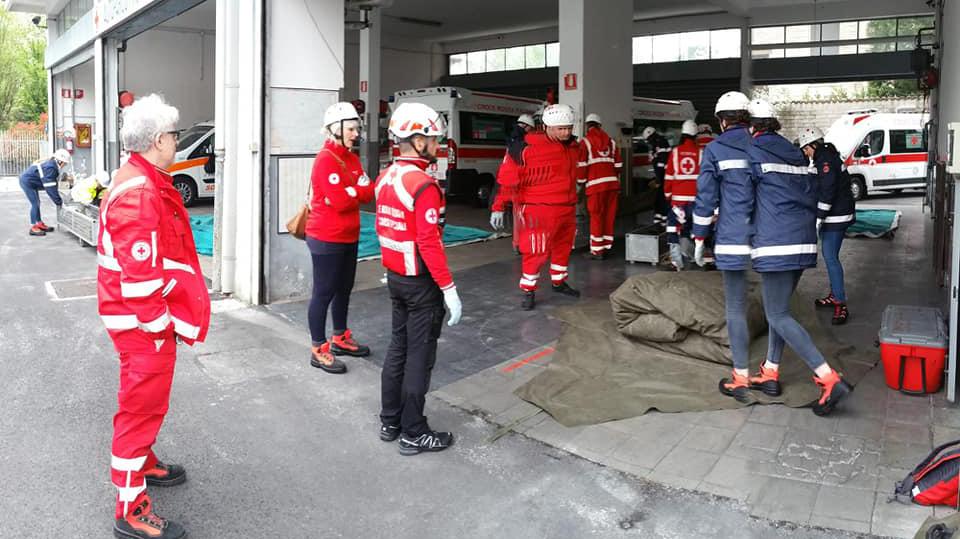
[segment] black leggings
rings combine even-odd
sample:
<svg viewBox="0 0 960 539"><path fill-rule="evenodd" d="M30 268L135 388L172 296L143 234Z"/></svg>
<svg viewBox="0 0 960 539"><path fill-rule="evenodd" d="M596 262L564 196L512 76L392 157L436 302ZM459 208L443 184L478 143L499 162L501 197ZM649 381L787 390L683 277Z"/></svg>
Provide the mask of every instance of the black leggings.
<svg viewBox="0 0 960 539"><path fill-rule="evenodd" d="M307 237L307 243L311 253L313 270L313 291L308 310L308 320L313 346L319 346L326 342L326 321L328 307L332 312L334 334L340 334L348 329L347 322L350 295L354 284L357 264L358 242L349 244L326 242Z"/></svg>

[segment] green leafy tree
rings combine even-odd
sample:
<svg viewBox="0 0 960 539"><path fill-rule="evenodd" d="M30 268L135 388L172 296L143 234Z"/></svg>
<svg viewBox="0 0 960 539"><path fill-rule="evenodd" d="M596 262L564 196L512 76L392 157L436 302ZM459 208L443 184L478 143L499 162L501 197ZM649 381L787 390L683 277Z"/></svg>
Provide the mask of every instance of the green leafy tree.
<svg viewBox="0 0 960 539"><path fill-rule="evenodd" d="M37 121L41 114L47 111L48 102L47 79L47 72L44 65L44 58L46 45L45 40L33 38L26 42L25 50L26 54L22 55L21 67L22 82L15 103L15 119L20 121L33 122Z"/></svg>
<svg viewBox="0 0 960 539"><path fill-rule="evenodd" d="M14 121L38 122L41 114L47 111L47 76L44 68L45 40L42 31L31 24L25 18L15 16L0 5L0 129L7 129Z"/></svg>
<svg viewBox="0 0 960 539"><path fill-rule="evenodd" d="M17 95L21 86L23 29L17 20L4 8L0 8L0 129L6 129L13 121L13 112Z"/></svg>

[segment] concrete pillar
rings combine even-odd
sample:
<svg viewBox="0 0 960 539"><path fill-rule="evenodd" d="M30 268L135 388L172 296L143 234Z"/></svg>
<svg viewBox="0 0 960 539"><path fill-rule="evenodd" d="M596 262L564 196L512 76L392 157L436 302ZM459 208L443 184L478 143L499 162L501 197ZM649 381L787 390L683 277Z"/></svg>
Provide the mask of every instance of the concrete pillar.
<svg viewBox="0 0 960 539"><path fill-rule="evenodd" d="M631 111L633 88L632 36L633 4L632 0L609 0L602 2L586 0L559 0L559 43L560 49L559 90L559 102L572 106L577 116L575 134L582 135L584 117L591 112L598 113L603 120L605 130L615 138L622 127L632 127Z"/></svg>
<svg viewBox="0 0 960 539"><path fill-rule="evenodd" d="M367 28L360 30L359 77L359 97L366 105L366 111L363 116L365 129L364 137L365 141L361 148L361 160L368 176L375 179L379 171L379 116L381 93L381 16L380 9L374 8L369 11L369 24Z"/></svg>
<svg viewBox="0 0 960 539"><path fill-rule="evenodd" d="M94 45L94 74L95 122L92 140L93 171L112 171L119 167L119 154L120 150L119 133L118 93L119 61L116 39L96 38Z"/></svg>
<svg viewBox="0 0 960 539"><path fill-rule="evenodd" d="M94 170L107 170L107 155L105 134L108 130L106 126L105 95L106 90L105 83L105 71L106 71L103 39L97 38L94 43L94 95L96 99L95 110L95 118L92 137L92 152L94 164Z"/></svg>
<svg viewBox="0 0 960 539"><path fill-rule="evenodd" d="M746 17L742 19L741 28L741 42L740 51L741 55L740 76L740 91L750 97L753 88L752 65L751 34L751 23L750 18Z"/></svg>

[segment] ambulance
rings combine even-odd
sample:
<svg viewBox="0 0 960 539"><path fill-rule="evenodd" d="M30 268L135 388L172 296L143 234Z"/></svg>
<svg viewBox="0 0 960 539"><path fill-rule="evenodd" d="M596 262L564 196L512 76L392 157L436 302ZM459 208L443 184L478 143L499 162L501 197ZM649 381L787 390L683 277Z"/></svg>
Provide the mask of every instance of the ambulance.
<svg viewBox="0 0 960 539"><path fill-rule="evenodd" d="M389 97L391 112L403 102L419 102L429 106L444 116L448 126L446 138L441 141L437 162L429 167L428 172L439 181L449 196L473 201L481 205L486 205L494 185L496 174L505 154L506 140L521 114L537 115L544 105L542 100L485 92L473 91L458 87L443 86L399 91ZM394 158L399 156L399 149L394 145L389 154Z"/></svg>
<svg viewBox="0 0 960 539"><path fill-rule="evenodd" d="M181 195L184 205L189 207L195 204L200 198L212 198L215 194L214 124L210 122L201 122L180 133L174 163L167 170L173 179L173 184Z"/></svg>
<svg viewBox="0 0 960 539"><path fill-rule="evenodd" d="M668 139L672 147L679 143L682 125L685 120L696 118L697 111L689 100L669 100L639 97L633 97L632 109L633 125L633 131L632 174L634 179L650 179L655 176L647 142L638 135L647 127L652 125L657 131Z"/></svg>
<svg viewBox="0 0 960 539"><path fill-rule="evenodd" d="M825 140L834 144L840 153L851 177L851 187L855 199L859 200L876 191L889 191L898 192L904 189L925 189L927 182L927 137L925 128L929 118L925 113L881 113L874 109L849 111L834 122L825 135Z"/></svg>

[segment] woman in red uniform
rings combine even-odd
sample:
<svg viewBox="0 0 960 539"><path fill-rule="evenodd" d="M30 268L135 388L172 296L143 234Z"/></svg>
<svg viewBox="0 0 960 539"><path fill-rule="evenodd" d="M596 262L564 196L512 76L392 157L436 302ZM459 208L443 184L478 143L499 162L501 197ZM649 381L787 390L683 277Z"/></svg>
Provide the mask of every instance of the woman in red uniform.
<svg viewBox="0 0 960 539"><path fill-rule="evenodd" d="M360 117L351 103L340 102L329 107L324 116L324 124L328 137L323 147L316 157L311 176L312 191L310 215L306 227L306 241L311 253L313 270L313 291L308 310L308 318L312 342L311 365L333 374L341 374L347 371L346 365L335 356L342 355L361 357L369 355L371 349L356 342L347 326L349 300L355 279L360 229L360 205L373 199L374 187L362 168L360 160L351 150L359 141L361 129ZM329 342L326 336L326 321L328 308L333 314L333 336Z"/></svg>

